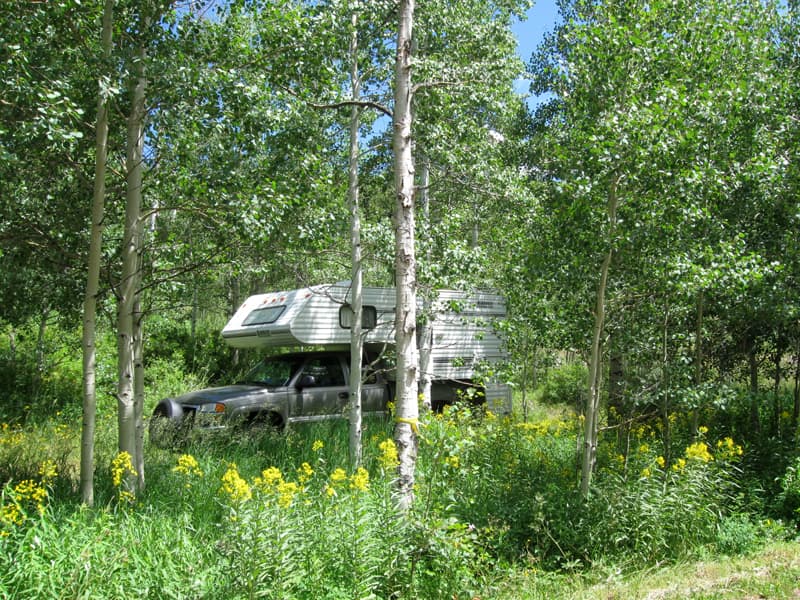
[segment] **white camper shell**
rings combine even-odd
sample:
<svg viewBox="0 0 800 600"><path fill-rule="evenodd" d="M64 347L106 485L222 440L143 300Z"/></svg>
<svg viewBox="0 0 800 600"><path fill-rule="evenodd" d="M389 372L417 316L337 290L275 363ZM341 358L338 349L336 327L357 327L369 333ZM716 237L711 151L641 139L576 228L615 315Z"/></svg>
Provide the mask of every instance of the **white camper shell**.
<svg viewBox="0 0 800 600"><path fill-rule="evenodd" d="M224 327L221 335L230 346L240 348L293 347L301 346L342 347L350 344L350 327L353 315L350 305L352 297L350 281L292 290L255 295L248 298ZM432 328L432 350L429 370L432 381L472 381L481 365L493 364L506 360L507 355L504 344L492 326L495 321L506 316L505 300L500 295L483 291L473 293L451 290L439 291L428 318ZM394 346L396 293L395 288L364 287L363 292L363 327L365 344ZM510 389L506 385L488 384L485 390L491 410L510 411ZM422 316L421 300L417 316Z"/></svg>

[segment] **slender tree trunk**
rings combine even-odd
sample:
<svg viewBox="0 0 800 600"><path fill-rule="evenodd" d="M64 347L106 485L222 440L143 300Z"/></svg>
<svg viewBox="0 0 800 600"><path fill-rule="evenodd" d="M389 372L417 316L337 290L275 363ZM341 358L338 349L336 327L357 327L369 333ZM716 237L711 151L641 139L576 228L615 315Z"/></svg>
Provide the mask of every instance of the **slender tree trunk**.
<svg viewBox="0 0 800 600"><path fill-rule="evenodd" d="M133 344L134 366L134 408L135 432L135 452L133 465L137 473L137 479L136 486L138 491L143 491L145 486L144 457L144 416L143 412L144 404L144 358L143 315L141 308L141 300L137 291L134 303L133 316ZM137 287L141 280L141 275L137 279ZM141 267L139 273L141 274Z"/></svg>
<svg viewBox="0 0 800 600"><path fill-rule="evenodd" d="M760 414L758 400L759 392L757 352L755 336L748 334L747 345L748 343L748 357L751 401L750 412L750 423L753 432L760 432Z"/></svg>
<svg viewBox="0 0 800 600"><path fill-rule="evenodd" d="M348 193L351 227L351 306L353 313L351 328L351 346L349 387L350 401L349 445L351 466L356 467L360 466L362 458L362 365L363 348L362 327L363 299L363 284L359 190L359 141L360 107L354 104L351 112ZM351 88L353 101L358 102L360 98L360 83L358 67L358 35L357 30L358 16L354 9L351 19L352 30L350 44L351 72Z"/></svg>
<svg viewBox="0 0 800 600"><path fill-rule="evenodd" d="M669 359L669 313L670 315L669 300L665 304L662 343L662 387L664 391L662 407L663 440L665 464L671 465L671 443L672 439L671 432L671 422L669 417L671 410L671 373Z"/></svg>
<svg viewBox="0 0 800 600"><path fill-rule="evenodd" d="M87 275L83 312L82 352L83 356L83 415L81 441L80 481L82 501L86 506L93 506L94 500L93 478L94 472L94 441L96 417L96 307L99 288L100 265L102 254L102 247L106 169L108 145L108 98L101 83L98 88L96 135L96 152L94 188L91 217L91 228ZM102 30L102 48L105 65L110 58L112 47L112 29L114 0L106 0L104 8Z"/></svg>
<svg viewBox="0 0 800 600"><path fill-rule="evenodd" d="M419 391L422 401L422 405L425 410L430 410L432 406L432 376L431 361L432 355L434 320L435 316L433 311L431 298L432 290L423 296L423 317L420 329L419 368ZM422 167L420 181L420 204L422 208L423 222L426 234L430 231L429 162L426 157L422 162ZM430 261L430 244L426 251L428 261Z"/></svg>
<svg viewBox="0 0 800 600"><path fill-rule="evenodd" d="M772 418L772 433L781 438L781 414L783 410L782 399L780 391L780 386L782 378L782 372L781 363L786 346L784 339L779 335L776 344L774 359L773 403Z"/></svg>
<svg viewBox="0 0 800 600"><path fill-rule="evenodd" d="M398 452L397 502L401 510L407 510L412 505L418 442L418 409L417 392L418 358L416 339L416 279L414 193L414 172L411 135L412 115L411 54L414 0L400 0L395 77L393 127L394 172L396 199L395 225L396 229L395 263L397 300L396 311L397 393L394 437Z"/></svg>
<svg viewBox="0 0 800 600"><path fill-rule="evenodd" d="M46 368L45 363L45 346L47 327L50 310L49 306L46 304L42 307L42 311L40 320L35 353L36 359L36 370L33 383L32 395L36 397L40 391L42 380L42 376Z"/></svg>
<svg viewBox="0 0 800 600"><path fill-rule="evenodd" d="M800 341L798 341L798 347L795 353L795 363L794 386L793 400L792 423L792 428L795 438L797 437L797 430L800 419Z"/></svg>
<svg viewBox="0 0 800 600"><path fill-rule="evenodd" d="M694 363L695 363L694 382L695 387L698 392L703 383L703 366L704 356L703 337L704 301L704 293L701 289L698 293L696 300L695 346L695 350ZM694 407L692 422L692 431L695 436L698 432L700 415L702 408L700 405Z"/></svg>
<svg viewBox="0 0 800 600"><path fill-rule="evenodd" d="M613 256L614 240L617 219L618 191L618 179L614 179L610 187L607 200L607 212L609 225L608 248L602 264L596 296L595 317L592 340L589 358L589 369L588 382L589 392L586 405L586 412L584 426L584 442L580 491L583 498L588 497L596 458L600 399L601 365L601 340L605 322L605 297L609 270Z"/></svg>
<svg viewBox="0 0 800 600"><path fill-rule="evenodd" d="M232 316L237 311L241 303L241 287L239 275L234 275L230 282L231 314ZM235 368L240 364L241 356L238 348L233 350L232 359L232 364Z"/></svg>
<svg viewBox="0 0 800 600"><path fill-rule="evenodd" d="M128 122L126 164L127 168L126 209L122 251L122 270L119 288L118 328L118 403L119 451L129 453L134 465L139 464L137 445L134 382L135 361L134 340L134 316L137 291L139 263L138 258L141 246L139 241L142 199L144 131L146 78L145 71L146 50L142 43L138 48L133 64L133 78L131 90L131 106ZM132 491L136 483L132 479L125 484Z"/></svg>

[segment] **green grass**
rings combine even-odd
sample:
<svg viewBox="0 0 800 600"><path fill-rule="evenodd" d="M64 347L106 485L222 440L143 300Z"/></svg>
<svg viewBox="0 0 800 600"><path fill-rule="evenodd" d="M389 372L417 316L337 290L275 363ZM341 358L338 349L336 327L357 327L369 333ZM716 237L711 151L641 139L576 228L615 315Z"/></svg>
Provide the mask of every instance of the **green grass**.
<svg viewBox="0 0 800 600"><path fill-rule="evenodd" d="M766 599L775 600L800 598L800 542L771 542L758 551L745 556L710 558L705 560L685 561L673 565L645 567L632 573L624 574L613 568L597 568L587 572L567 574L542 573L533 569L518 570L511 574L494 589L490 597L500 600L591 600L605 599L626 600L721 600Z"/></svg>
<svg viewBox="0 0 800 600"><path fill-rule="evenodd" d="M738 447L732 441L685 437L685 446L673 448L672 464L665 463L657 429L643 426L634 431L630 454L621 460L612 446L604 446L592 496L585 502L576 495L577 467L575 456L580 419L558 407L537 408L529 422L505 420L464 407L426 418L421 437L414 510L401 516L394 510L391 459L382 443L391 437L392 423L383 419L366 423L364 473L349 468L347 424L339 422L301 426L282 434L267 431L194 439L175 452L147 447L147 489L133 504L123 500L113 484L110 467L114 457L113 422L103 420L98 440L95 509L79 506L76 484L77 424L65 419L0 432L0 471L8 482L3 489L0 546L0 598L131 598L175 599L304 598L793 598L798 589L798 546L785 540L794 530L743 505ZM42 482L40 468L48 460L59 474ZM44 499L34 494L38 485L50 491Z"/></svg>

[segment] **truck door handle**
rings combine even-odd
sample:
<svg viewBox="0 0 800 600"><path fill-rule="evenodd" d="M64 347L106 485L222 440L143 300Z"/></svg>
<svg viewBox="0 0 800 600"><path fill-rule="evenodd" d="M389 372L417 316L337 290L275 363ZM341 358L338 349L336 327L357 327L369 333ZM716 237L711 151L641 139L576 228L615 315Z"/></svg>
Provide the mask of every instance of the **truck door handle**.
<svg viewBox="0 0 800 600"><path fill-rule="evenodd" d="M349 398L349 392L341 392L337 395L341 399L345 399Z"/></svg>

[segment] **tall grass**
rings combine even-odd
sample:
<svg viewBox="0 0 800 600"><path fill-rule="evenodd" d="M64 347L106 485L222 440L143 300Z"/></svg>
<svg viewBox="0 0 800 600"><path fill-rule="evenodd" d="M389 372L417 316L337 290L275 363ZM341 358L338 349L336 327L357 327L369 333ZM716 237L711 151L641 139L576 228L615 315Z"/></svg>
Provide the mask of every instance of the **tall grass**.
<svg viewBox="0 0 800 600"><path fill-rule="evenodd" d="M115 488L111 467L116 458L112 436L99 435L96 509L80 508L74 488L77 428L60 417L48 424L0 430L0 468L6 480L0 512L0 597L97 598L306 598L438 598L489 597L510 570L566 571L607 564L629 569L680 558L711 549L739 552L752 548L765 533L758 516L743 513L740 472L744 451L735 440L708 434L673 436L669 462L657 427L638 427L628 456L617 455L615 442L603 447L593 493L583 501L576 492L580 419L568 411L528 422L500 418L473 407L455 407L423 419L414 508L400 515L393 502L394 457L390 421L367 422L363 470L349 468L347 425L342 422L301 426L280 434L268 431L192 439L177 452L147 447L147 490L131 503ZM797 478L786 478L787 506L793 502ZM19 509L25 518L11 519Z"/></svg>

